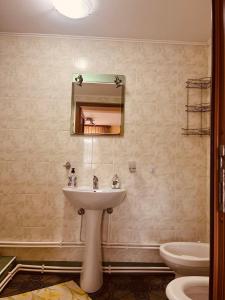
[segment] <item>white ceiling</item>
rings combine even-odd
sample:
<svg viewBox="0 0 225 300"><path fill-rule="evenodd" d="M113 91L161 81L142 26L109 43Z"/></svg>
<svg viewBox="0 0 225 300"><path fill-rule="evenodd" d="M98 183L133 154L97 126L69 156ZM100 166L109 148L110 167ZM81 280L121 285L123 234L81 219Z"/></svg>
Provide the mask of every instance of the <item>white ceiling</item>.
<svg viewBox="0 0 225 300"><path fill-rule="evenodd" d="M204 42L209 40L211 31L211 0L99 0L99 9L93 14L85 18L76 20L69 19L59 14L53 7L50 0L0 0L0 32L26 33L55 34L89 36L139 39L164 40L192 42Z"/></svg>

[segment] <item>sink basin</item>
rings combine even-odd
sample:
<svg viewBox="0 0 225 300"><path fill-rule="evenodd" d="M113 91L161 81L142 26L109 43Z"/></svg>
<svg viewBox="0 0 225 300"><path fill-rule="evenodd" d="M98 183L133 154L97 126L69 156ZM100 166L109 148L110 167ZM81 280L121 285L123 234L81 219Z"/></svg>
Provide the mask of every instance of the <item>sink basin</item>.
<svg viewBox="0 0 225 300"><path fill-rule="evenodd" d="M94 190L88 187L80 187L76 188L66 187L62 189L65 195L70 201L72 205L76 208L82 208L90 210L103 210L108 208L112 208L117 206L124 200L126 192L125 189L118 189L106 188L98 189Z"/></svg>
<svg viewBox="0 0 225 300"><path fill-rule="evenodd" d="M101 233L101 228L103 209L112 208L119 205L125 198L126 190L122 189L115 189L109 188L97 189L95 190L85 186L76 188L67 187L63 188L63 193L73 206L75 210L82 208L85 210L84 218L85 222L85 246L80 281L80 285L82 289L89 293L95 292L101 287L103 282L102 269Z"/></svg>

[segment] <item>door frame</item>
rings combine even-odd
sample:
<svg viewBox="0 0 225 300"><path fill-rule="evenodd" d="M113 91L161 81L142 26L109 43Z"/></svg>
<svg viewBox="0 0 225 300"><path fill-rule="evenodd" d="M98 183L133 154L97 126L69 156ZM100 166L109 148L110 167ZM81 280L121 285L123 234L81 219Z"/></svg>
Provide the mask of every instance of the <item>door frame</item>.
<svg viewBox="0 0 225 300"><path fill-rule="evenodd" d="M218 168L219 164L219 145L224 144L225 146L225 0L212 0L212 88L211 101L212 105L211 122L211 160L210 183L210 233L210 276L209 299L214 300L225 300L225 239L224 232L225 214L219 211L219 172Z"/></svg>

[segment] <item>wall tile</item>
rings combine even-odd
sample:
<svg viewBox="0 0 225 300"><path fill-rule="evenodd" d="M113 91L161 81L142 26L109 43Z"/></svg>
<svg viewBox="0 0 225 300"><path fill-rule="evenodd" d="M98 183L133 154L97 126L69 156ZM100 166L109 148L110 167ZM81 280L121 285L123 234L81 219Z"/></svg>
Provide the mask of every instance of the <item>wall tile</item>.
<svg viewBox="0 0 225 300"><path fill-rule="evenodd" d="M25 37L1 36L0 41L0 135L0 216L4 221L0 231L0 240L25 241L69 241L80 242L81 219L62 192L62 188L68 184L68 173L63 166L67 160L75 167L78 185L91 186L93 174L98 175L100 186L110 186L112 177L115 173L119 175L122 187L127 188L127 196L122 204L115 208L110 218L111 225L107 233L109 215L104 216L102 232L103 239L118 243L161 243L173 240L195 241L208 239L209 214L207 214L209 193L209 143L203 138L181 136L181 127L185 126L186 83L187 78L207 76L208 72L208 47L204 46L162 44L158 43L86 39L79 39L48 37ZM125 120L124 137L94 137L70 136L70 122L71 79L74 72L121 74L126 76ZM13 253L24 259L75 260L82 260L83 248L69 249L8 249L1 252ZM158 251L132 249L104 249L104 259L111 261L160 261ZM129 173L129 161L135 161L137 165L137 173ZM81 239L85 239L85 226L83 225ZM198 102L198 94L192 94L192 99ZM199 119L194 117L193 126L198 125Z"/></svg>

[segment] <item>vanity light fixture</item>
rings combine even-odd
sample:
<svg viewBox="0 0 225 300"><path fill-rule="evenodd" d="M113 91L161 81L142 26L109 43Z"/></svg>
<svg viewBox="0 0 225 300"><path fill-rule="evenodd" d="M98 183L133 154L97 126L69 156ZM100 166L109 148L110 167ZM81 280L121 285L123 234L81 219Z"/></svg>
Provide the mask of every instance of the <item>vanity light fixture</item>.
<svg viewBox="0 0 225 300"><path fill-rule="evenodd" d="M120 87L122 85L122 81L117 74L115 77L114 83L116 84L116 88Z"/></svg>
<svg viewBox="0 0 225 300"><path fill-rule="evenodd" d="M75 81L78 83L76 84L82 87L83 79L83 77L80 73L75 79Z"/></svg>
<svg viewBox="0 0 225 300"><path fill-rule="evenodd" d="M76 19L84 18L85 17L89 15L95 10L96 6L96 0L52 0L52 3L55 8L63 15L69 18Z"/></svg>

